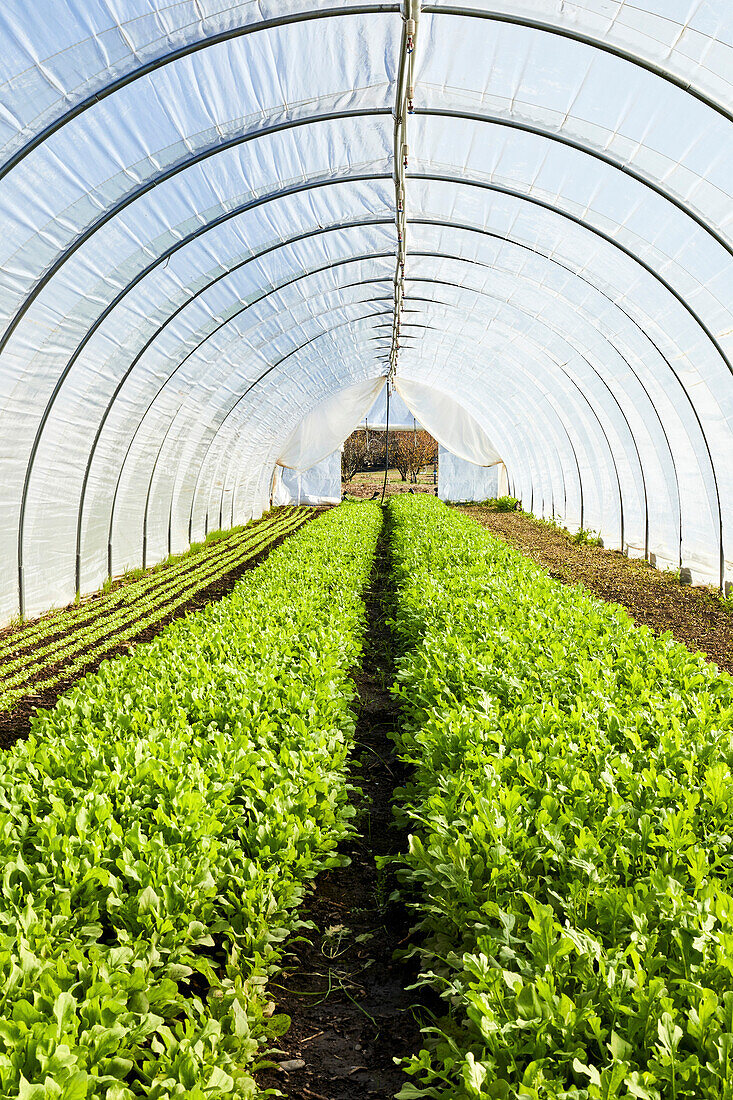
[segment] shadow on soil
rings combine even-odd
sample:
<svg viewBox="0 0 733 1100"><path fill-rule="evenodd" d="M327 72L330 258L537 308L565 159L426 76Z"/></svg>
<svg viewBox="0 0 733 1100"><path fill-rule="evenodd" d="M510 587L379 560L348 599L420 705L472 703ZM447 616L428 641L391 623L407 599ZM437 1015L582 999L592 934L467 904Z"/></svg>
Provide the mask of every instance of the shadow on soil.
<svg viewBox="0 0 733 1100"><path fill-rule="evenodd" d="M351 860L349 866L319 875L305 915L318 929L309 942L296 942L279 983L269 986L278 1011L289 1014L293 1024L278 1046L281 1053L270 1057L287 1065L257 1074L262 1088L278 1088L292 1100L390 1100L408 1080L394 1060L418 1051L421 1044L417 1013L438 1009L440 1002L427 991L406 991L417 977L417 963L395 961L393 954L407 948L410 937L410 916L402 904L389 899L395 886L388 871L378 870L374 858L404 850L406 836L393 824L392 799L393 789L405 782L405 769L397 759L389 735L397 723L397 703L387 689L393 678L391 635L386 623L391 604L387 510L378 546L371 585L366 597L368 626L362 667L353 674L359 699L352 780L362 789L354 793L356 834L341 849Z"/></svg>

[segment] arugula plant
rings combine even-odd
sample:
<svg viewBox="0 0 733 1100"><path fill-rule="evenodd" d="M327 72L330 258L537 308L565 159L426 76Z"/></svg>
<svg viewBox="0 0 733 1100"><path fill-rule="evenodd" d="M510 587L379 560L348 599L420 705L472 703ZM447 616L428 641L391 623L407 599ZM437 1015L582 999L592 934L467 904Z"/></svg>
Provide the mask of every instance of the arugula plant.
<svg viewBox="0 0 733 1100"><path fill-rule="evenodd" d="M48 640L68 632L72 628L90 623L102 611L109 612L135 600L142 595L163 588L177 578L188 577L194 579L229 554L246 547L251 541L260 539L269 528L280 525L298 515L303 519L307 516L307 509L292 509L288 507L274 510L259 520L227 531L213 533L205 543L194 544L183 554L171 557L147 570L134 570L115 580L102 589L100 593L76 606L52 611L33 622L26 623L0 636L0 667L4 669L11 657L27 648L45 644ZM213 535L221 536L214 540Z"/></svg>
<svg viewBox="0 0 733 1100"><path fill-rule="evenodd" d="M300 927L297 909L316 873L339 862L336 847L351 829L346 764L354 725L350 671L360 654L366 619L361 594L369 578L382 513L376 504L331 510L306 526L243 578L229 597L169 626L149 644L101 666L34 722L30 738L0 757L0 849L3 869L0 896L0 1097L72 1100L189 1097L195 1100L257 1095L251 1070L258 1051L289 1025L286 1017L270 1016L266 989L289 936Z"/></svg>
<svg viewBox="0 0 733 1100"><path fill-rule="evenodd" d="M423 975L445 998L446 1018L426 1033L426 1046L407 1066L412 1079L399 1097L607 1100L729 1100L733 1095L733 680L671 639L635 626L622 608L599 602L579 587L563 586L466 516L428 497L403 497L390 501L397 594L394 628L399 652L396 691L403 705L398 751L413 770L398 807L412 834L400 871L402 887L419 915Z"/></svg>
<svg viewBox="0 0 733 1100"><path fill-rule="evenodd" d="M77 609L49 619L48 633L41 636L35 626L17 636L24 639L25 653L19 642L15 651L0 661L0 711L10 709L31 690L39 692L77 675L92 663L122 644L132 640L176 611L202 590L259 553L277 539L301 526L309 518L306 508L293 515L279 515L274 522L258 523L242 538L216 540L194 554L192 562L185 556L174 569L158 572L159 566L145 574L142 579L92 603L82 615Z"/></svg>

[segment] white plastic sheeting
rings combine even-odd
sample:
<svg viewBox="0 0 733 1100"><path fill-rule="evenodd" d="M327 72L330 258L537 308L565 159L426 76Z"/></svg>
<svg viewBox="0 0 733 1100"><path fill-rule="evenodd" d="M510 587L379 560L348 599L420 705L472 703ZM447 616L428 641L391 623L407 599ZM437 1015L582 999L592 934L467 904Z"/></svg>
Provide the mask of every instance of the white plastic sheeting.
<svg viewBox="0 0 733 1100"><path fill-rule="evenodd" d="M416 419L397 392L393 390L390 394L389 403L389 422L390 430L413 430L416 426ZM360 426L368 430L383 431L387 428L387 389L385 385Z"/></svg>
<svg viewBox="0 0 733 1100"><path fill-rule="evenodd" d="M494 444L477 420L462 403L443 391L406 378L398 378L395 382L395 388L417 420L442 446L466 461L481 466L490 466L501 461L501 457Z"/></svg>
<svg viewBox="0 0 733 1100"><path fill-rule="evenodd" d="M649 0L463 0L422 4L405 191L406 242L396 239L393 130L405 5L317 0L43 0L3 5L0 18L0 621L66 601L126 567L152 562L216 527L242 521L268 507L273 468L299 423L332 394L384 375L392 344L397 248L406 249L397 380L431 387L468 408L505 463L511 488L533 511L601 531L607 544L690 569L695 579L717 583L733 579L733 93L733 6L726 0L684 4Z"/></svg>
<svg viewBox="0 0 733 1100"><path fill-rule="evenodd" d="M288 439L278 459L278 465L299 471L308 470L334 452L363 420L367 411L371 408L377 395L384 385L384 377L365 380L335 394L318 404L301 422Z"/></svg>
<svg viewBox="0 0 733 1100"><path fill-rule="evenodd" d="M337 450L307 470L303 471L280 467L276 467L273 497L273 504L317 505L339 503L341 499L341 451Z"/></svg>
<svg viewBox="0 0 733 1100"><path fill-rule="evenodd" d="M484 501L499 496L499 479L500 463L488 467L475 464L460 458L441 446L439 450L438 471L438 498L448 502Z"/></svg>

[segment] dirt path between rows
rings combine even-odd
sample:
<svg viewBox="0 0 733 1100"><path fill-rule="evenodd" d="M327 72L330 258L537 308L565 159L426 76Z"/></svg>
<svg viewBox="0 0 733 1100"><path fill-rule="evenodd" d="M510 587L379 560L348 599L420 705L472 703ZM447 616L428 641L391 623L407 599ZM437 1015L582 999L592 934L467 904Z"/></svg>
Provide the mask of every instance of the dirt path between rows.
<svg viewBox="0 0 733 1100"><path fill-rule="evenodd" d="M317 927L308 940L294 944L285 972L270 988L278 1010L292 1018L292 1027L280 1041L280 1054L271 1056L284 1066L257 1074L261 1088L278 1088L291 1100L391 1100L408 1079L394 1061L420 1050L420 1029L415 1016L432 994L405 990L417 977L417 964L394 961L394 952L408 946L410 922L405 906L391 899L394 884L390 874L377 868L374 858L404 850L405 838L392 823L392 794L406 778L388 735L398 719L395 701L387 689L393 678L389 631L385 623L389 608L389 562L387 533L384 529L379 541L371 588L367 595L368 631L362 666L354 676L359 695L353 782L362 789L354 795L357 833L341 850L351 858L350 866L319 875L305 915Z"/></svg>
<svg viewBox="0 0 733 1100"><path fill-rule="evenodd" d="M531 558L557 579L565 583L580 583L598 597L624 605L637 623L647 625L657 633L668 630L692 651L700 652L720 668L733 673L733 607L708 588L680 584L673 575L655 569L644 562L627 558L619 552L573 542L570 535L521 513L495 513L485 507L468 505L459 507L492 533L499 536Z"/></svg>
<svg viewBox="0 0 733 1100"><path fill-rule="evenodd" d="M16 704L12 710L0 713L0 751L11 747L15 742L28 736L32 720L38 710L53 707L61 695L82 678L96 670L102 662L128 652L139 645L150 641L174 620L201 609L210 603L217 602L230 594L238 580L247 572L262 563L276 547L280 546L293 532L288 532L275 540L258 554L195 594L188 602L152 626L143 631L132 640L113 648L101 657L97 656L73 677L62 680L52 688L39 692L31 691ZM313 517L306 519L306 523L322 512L324 508L313 508ZM56 670L52 665L43 672L52 673ZM296 530L302 530L301 524Z"/></svg>

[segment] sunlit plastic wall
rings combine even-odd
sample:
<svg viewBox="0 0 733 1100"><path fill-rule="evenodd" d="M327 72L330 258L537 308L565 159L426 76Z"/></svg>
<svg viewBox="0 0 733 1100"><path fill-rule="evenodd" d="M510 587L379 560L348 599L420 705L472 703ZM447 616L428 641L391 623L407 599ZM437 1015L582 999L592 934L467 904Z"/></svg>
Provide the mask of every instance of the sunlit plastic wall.
<svg viewBox="0 0 733 1100"><path fill-rule="evenodd" d="M283 496L277 503L305 504L316 505L340 503L341 497L341 451L336 451L328 457L306 471L300 472L286 469L282 471L282 486Z"/></svg>
<svg viewBox="0 0 733 1100"><path fill-rule="evenodd" d="M443 447L439 447L438 478L437 494L440 499L449 502L484 501L498 496L499 480L499 466L483 467L466 461L454 455Z"/></svg>
<svg viewBox="0 0 733 1100"><path fill-rule="evenodd" d="M386 374L393 315L396 252L393 132L403 5L252 0L39 0L0 9L0 622L66 602L128 567L151 563L217 527L243 522L269 506L274 466L297 425L333 393ZM733 6L724 0L693 4L616 0L470 2L422 4L406 186L407 262L398 376L452 394L470 407L506 464L511 488L534 512L600 531L607 545L691 571L693 578L717 585L733 578L733 93Z"/></svg>

